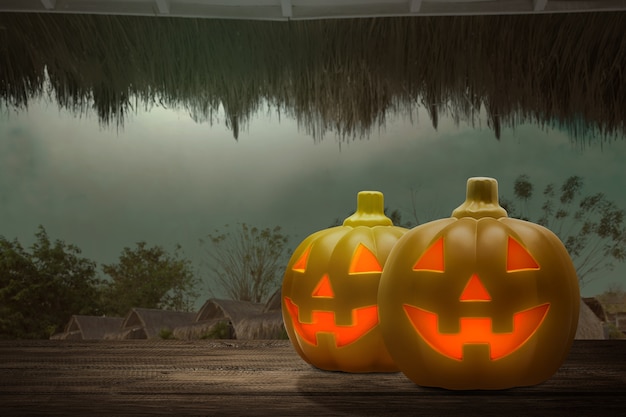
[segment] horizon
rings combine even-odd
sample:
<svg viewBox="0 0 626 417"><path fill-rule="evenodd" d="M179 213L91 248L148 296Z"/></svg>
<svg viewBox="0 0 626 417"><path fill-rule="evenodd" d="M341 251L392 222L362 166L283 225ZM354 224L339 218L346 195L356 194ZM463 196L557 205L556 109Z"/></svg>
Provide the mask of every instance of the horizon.
<svg viewBox="0 0 626 417"><path fill-rule="evenodd" d="M32 243L38 224L43 225L52 240L59 239L82 248L82 255L100 264L116 262L124 247L134 248L136 242L145 241L149 246L160 245L170 252L177 242L196 267L203 284L196 306L220 292L211 283L197 240L227 224L245 223L262 228L280 225L292 249L310 233L329 227L336 218L342 219L354 211L358 191L369 189L384 192L386 208L401 210L404 220L411 220L411 192L415 190L420 217L429 220L447 216L464 200L466 179L472 176L488 176L498 179L500 196L513 196L513 180L520 174L528 173L538 195L548 180L558 185L570 175L580 175L585 182L583 194L601 191L622 208L626 207L626 178L620 165L626 156L626 140L581 143L572 139L566 131L523 124L514 129L504 128L499 142L488 127L460 122L458 126L449 118L441 117L437 131L427 122L426 111L420 107L413 121L400 116L388 117L386 125L370 137L347 142L334 135L319 141L301 131L294 119L258 111L236 142L227 128L219 123L196 123L183 110L156 108L135 113L120 130L101 126L94 115L75 116L40 97L24 111L6 111L2 118L3 158L0 173L0 218L4 219L1 235L9 239L17 238L25 247ZM622 262L612 272L581 289L581 296L596 296L613 283L623 283L626 267Z"/></svg>

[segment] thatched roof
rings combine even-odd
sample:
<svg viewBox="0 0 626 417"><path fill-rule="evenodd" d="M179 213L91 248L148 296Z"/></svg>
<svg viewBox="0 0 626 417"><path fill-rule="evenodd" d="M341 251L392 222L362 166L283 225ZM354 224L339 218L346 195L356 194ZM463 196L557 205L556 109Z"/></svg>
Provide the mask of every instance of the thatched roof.
<svg viewBox="0 0 626 417"><path fill-rule="evenodd" d="M578 325L575 339L605 339L604 324L588 306L581 298L580 304Z"/></svg>
<svg viewBox="0 0 626 417"><path fill-rule="evenodd" d="M56 333L50 336L50 340L83 340L82 338L82 334L78 331L74 330L76 331L68 332L64 331L62 332Z"/></svg>
<svg viewBox="0 0 626 417"><path fill-rule="evenodd" d="M159 337L161 330L169 330L173 331L175 328L191 324L195 320L196 312L183 312L155 309L137 308L133 308L128 314L123 322L119 334L114 338L125 339L138 339Z"/></svg>
<svg viewBox="0 0 626 417"><path fill-rule="evenodd" d="M499 138L502 128L528 122L565 128L575 135L594 133L603 137L626 133L626 78L622 72L626 65L626 12L499 16L410 17L278 22L112 16L0 13L0 96L8 107L25 108L31 98L50 93L60 106L79 114L94 110L103 124L124 124L125 116L140 107L164 106L187 110L195 120L213 123L223 116L235 137L257 111L267 106L295 118L305 131L318 139L329 131L347 137L362 137L384 124L388 114L405 114L413 118L418 104L425 107L435 128L442 113L458 120L479 121L485 112L488 125Z"/></svg>
<svg viewBox="0 0 626 417"><path fill-rule="evenodd" d="M281 311L282 306L281 305L281 288L279 287L270 297L264 306L263 311L264 312Z"/></svg>
<svg viewBox="0 0 626 417"><path fill-rule="evenodd" d="M135 327L137 328L122 329L121 331L113 333L108 333L105 337L105 339L110 340L128 340L145 339L149 338L145 328L141 327Z"/></svg>
<svg viewBox="0 0 626 417"><path fill-rule="evenodd" d="M280 298L278 298L279 310L265 313L269 303L265 305L243 301L216 299L208 299L196 315L194 323L174 330L174 337L184 339L195 339L205 337L215 332L218 327L226 324L229 328L228 337L237 339L278 338L283 334L282 325L282 317L280 311Z"/></svg>
<svg viewBox="0 0 626 417"><path fill-rule="evenodd" d="M200 321L186 326L178 327L174 329L173 334L174 338L178 339L189 340L211 338L234 339L236 336L234 328L229 320L225 318L217 318Z"/></svg>
<svg viewBox="0 0 626 417"><path fill-rule="evenodd" d="M234 325L237 339L282 339L287 338L282 317L281 304L281 288L278 288L270 297L263 307L260 313L245 317Z"/></svg>
<svg viewBox="0 0 626 417"><path fill-rule="evenodd" d="M607 316L604 308L598 299L594 297L583 297L582 299L585 304L593 311L600 321L605 322L607 321Z"/></svg>
<svg viewBox="0 0 626 417"><path fill-rule="evenodd" d="M273 311L265 312L260 314L242 319L235 327L236 338L241 340L262 339L282 339L287 338L281 311Z"/></svg>
<svg viewBox="0 0 626 417"><path fill-rule="evenodd" d="M195 322L201 322L206 320L221 319L225 319L234 324L244 318L260 313L264 305L243 301L216 299L208 299L198 312L195 318Z"/></svg>
<svg viewBox="0 0 626 417"><path fill-rule="evenodd" d="M58 338L62 339L83 340L98 340L103 339L107 333L112 333L119 330L125 318L117 317L85 316L86 315L73 315L66 325L63 333Z"/></svg>
<svg viewBox="0 0 626 417"><path fill-rule="evenodd" d="M261 310L262 305L244 301L216 299L208 299L195 316L193 323L174 329L174 337L181 339L218 338L237 338L235 329L235 325L245 317L257 314ZM226 325L226 329L222 328Z"/></svg>

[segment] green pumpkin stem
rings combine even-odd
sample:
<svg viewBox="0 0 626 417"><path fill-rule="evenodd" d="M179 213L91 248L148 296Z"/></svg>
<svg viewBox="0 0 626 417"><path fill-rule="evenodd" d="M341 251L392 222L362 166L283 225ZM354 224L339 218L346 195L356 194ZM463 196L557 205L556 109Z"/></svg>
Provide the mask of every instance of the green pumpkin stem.
<svg viewBox="0 0 626 417"><path fill-rule="evenodd" d="M473 177L468 179L467 186L466 198L465 202L455 209L452 213L452 217L458 218L467 217L471 217L477 219L485 217L490 217L494 218L507 217L507 213L505 209L499 205L498 196L498 184L496 179L485 177Z"/></svg>
<svg viewBox="0 0 626 417"><path fill-rule="evenodd" d="M357 207L356 212L344 220L343 225L352 227L363 226L371 227L376 226L389 226L393 225L392 221L384 214L384 198L382 193L377 191L360 191L357 196Z"/></svg>

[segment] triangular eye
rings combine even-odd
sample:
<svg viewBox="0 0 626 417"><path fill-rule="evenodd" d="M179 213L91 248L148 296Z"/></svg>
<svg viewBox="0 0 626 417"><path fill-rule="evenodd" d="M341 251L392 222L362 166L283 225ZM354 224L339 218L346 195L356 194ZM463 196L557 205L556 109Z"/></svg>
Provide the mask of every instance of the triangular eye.
<svg viewBox="0 0 626 417"><path fill-rule="evenodd" d="M443 241L443 237L441 237L431 245L422 255L418 260L413 267L413 271L423 271L440 272L444 272L444 264Z"/></svg>
<svg viewBox="0 0 626 417"><path fill-rule="evenodd" d="M305 272L309 255L310 253L311 247L309 246L298 259L294 264L292 268L293 271L300 272Z"/></svg>
<svg viewBox="0 0 626 417"><path fill-rule="evenodd" d="M506 268L507 272L513 272L527 270L536 270L541 268L530 253L518 242L514 238L508 237L507 264Z"/></svg>
<svg viewBox="0 0 626 417"><path fill-rule="evenodd" d="M353 256L349 269L349 274L370 273L378 272L382 272L382 268L375 255L366 247L362 244L359 244Z"/></svg>

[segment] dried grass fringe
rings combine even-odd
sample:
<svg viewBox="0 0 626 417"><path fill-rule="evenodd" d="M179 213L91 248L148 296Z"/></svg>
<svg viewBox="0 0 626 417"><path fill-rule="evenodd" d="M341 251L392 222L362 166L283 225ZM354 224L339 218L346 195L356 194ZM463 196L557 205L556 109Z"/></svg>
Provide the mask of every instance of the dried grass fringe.
<svg viewBox="0 0 626 417"><path fill-rule="evenodd" d="M387 114L414 115L418 103L425 106L435 128L441 115L475 123L482 108L486 111L489 125L499 138L503 127L528 122L568 129L575 138L590 132L603 137L626 133L625 117L626 85L626 12L517 16L433 17L373 18L369 19L281 22L77 15L0 14L0 95L8 107L25 108L31 99L48 93L60 106L80 115L94 110L102 124L122 126L126 115L141 106L148 108L157 105L186 109L196 121L214 123L222 106L226 122L236 138L254 114L266 106L296 119L307 133L320 140L330 130L345 139L367 136L373 129L384 126Z"/></svg>

